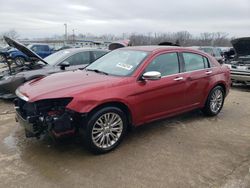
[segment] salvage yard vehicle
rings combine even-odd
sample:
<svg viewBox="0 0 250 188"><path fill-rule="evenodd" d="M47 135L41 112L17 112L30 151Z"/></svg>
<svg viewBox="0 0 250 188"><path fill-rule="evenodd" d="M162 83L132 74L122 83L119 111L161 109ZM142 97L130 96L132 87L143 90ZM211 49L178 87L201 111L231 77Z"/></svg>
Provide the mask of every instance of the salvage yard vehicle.
<svg viewBox="0 0 250 188"><path fill-rule="evenodd" d="M224 63L224 60L221 53L221 50L218 48L210 46L201 46L203 47L199 47L199 50L203 51L211 55L211 56L215 57L215 58L220 64Z"/></svg>
<svg viewBox="0 0 250 188"><path fill-rule="evenodd" d="M137 47L127 47L115 50L98 59L83 70L71 71L55 74L42 78L28 82L23 85L16 90L16 94L18 97L15 101L16 117L18 122L24 127L27 137L39 137L45 134L53 135L55 137L73 136L78 134L82 134L89 149L95 153L104 153L110 151L119 145L123 138L127 130L131 126L137 126L160 119L172 116L195 109L201 109L207 116L215 116L220 112L223 106L224 100L229 91L230 83L230 72L227 66L219 64L214 57L200 51L182 47L150 46L141 46Z"/></svg>
<svg viewBox="0 0 250 188"><path fill-rule="evenodd" d="M42 58L44 58L50 55L55 52L48 46L50 45L44 44L30 44L26 47L31 50L41 57ZM23 52L16 49L12 49L14 50L8 51L9 55L8 58L14 61L14 62L17 66L21 66L24 65L25 62L31 61L29 57L24 53Z"/></svg>
<svg viewBox="0 0 250 188"><path fill-rule="evenodd" d="M33 71L31 67L31 69L26 69L17 73L14 75L6 74L2 76L0 74L0 99L12 99L16 97L15 92L16 89L25 82L33 79L43 77L54 73L63 71L68 70L73 70L81 68L82 69L94 61L108 52L107 50L103 50L86 48L82 48L62 50L55 53L43 59L35 53L30 50L24 46L16 45L19 43L14 43L10 45L13 45L28 56L34 58L41 60L33 65L33 68L36 64L37 68L36 66Z"/></svg>
<svg viewBox="0 0 250 188"><path fill-rule="evenodd" d="M246 37L244 38L239 38L231 41L232 44L236 53L236 55L234 58L228 65L230 67L231 71L231 78L233 83L237 83L250 84L250 37Z"/></svg>
<svg viewBox="0 0 250 188"><path fill-rule="evenodd" d="M8 52L11 48L9 45L8 47L6 47L0 50L0 63L5 63L7 60L7 56L9 55Z"/></svg>

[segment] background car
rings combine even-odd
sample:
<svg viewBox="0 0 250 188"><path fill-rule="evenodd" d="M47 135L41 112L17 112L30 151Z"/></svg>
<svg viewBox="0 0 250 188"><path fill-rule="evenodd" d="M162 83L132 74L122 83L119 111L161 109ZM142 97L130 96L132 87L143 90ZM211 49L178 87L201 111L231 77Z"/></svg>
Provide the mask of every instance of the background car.
<svg viewBox="0 0 250 188"><path fill-rule="evenodd" d="M233 82L233 83L237 83L250 84L250 37L246 37L244 38L239 38L231 41L232 44L236 53L234 58L229 62L228 63L229 68L230 66L231 72L231 78Z"/></svg>
<svg viewBox="0 0 250 188"><path fill-rule="evenodd" d="M61 46L57 46L52 49L56 52L62 50L73 48L75 47L68 45L65 45Z"/></svg>
<svg viewBox="0 0 250 188"><path fill-rule="evenodd" d="M29 56L28 56L24 53L21 51L14 48L14 49L8 51L9 55L8 54L8 58L12 59L17 66L21 66L24 65L25 62L30 61L31 61ZM50 48L49 45L45 44L30 44L26 47L31 50L41 57L42 58L44 58L54 53L53 49Z"/></svg>
<svg viewBox="0 0 250 188"><path fill-rule="evenodd" d="M7 46L9 47L6 47L0 50L0 63L5 63L7 60L7 56L9 55L8 51L13 47Z"/></svg>
<svg viewBox="0 0 250 188"><path fill-rule="evenodd" d="M14 75L7 75L0 78L0 98L5 99L12 99L16 97L15 92L16 88L25 82L37 78L42 77L58 72L83 68L108 52L107 50L92 49L86 48L77 48L73 49L62 50L51 55L41 61L37 62L40 66L40 68L36 70L22 71Z"/></svg>
<svg viewBox="0 0 250 188"><path fill-rule="evenodd" d="M224 63L224 61L223 57L221 53L221 50L219 48L208 46L202 46L204 47L199 47L198 49L207 53L214 57L215 57L215 58L220 64Z"/></svg>
<svg viewBox="0 0 250 188"><path fill-rule="evenodd" d="M28 82L17 89L16 93L18 97L15 101L15 106L17 118L20 124L25 128L27 137L39 137L48 132L56 138L83 133L85 141L89 149L95 153L104 153L110 151L120 144L129 126L139 126L146 123L178 114L195 109L202 109L205 114L211 116L217 115L221 110L223 106L224 100L229 91L230 83L230 72L227 66L221 66L216 59L201 51L178 47L152 46L145 46L143 47L127 47L115 50L98 59L83 70L71 71L50 75L46 77Z"/></svg>

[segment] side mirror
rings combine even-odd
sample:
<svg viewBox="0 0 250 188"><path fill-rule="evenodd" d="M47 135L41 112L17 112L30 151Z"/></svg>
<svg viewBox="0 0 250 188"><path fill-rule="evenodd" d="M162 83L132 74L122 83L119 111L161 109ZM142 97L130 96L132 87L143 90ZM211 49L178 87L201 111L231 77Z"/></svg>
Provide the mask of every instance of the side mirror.
<svg viewBox="0 0 250 188"><path fill-rule="evenodd" d="M69 62L65 61L64 63L63 61L60 65L60 69L62 70L65 70L65 68L70 66Z"/></svg>
<svg viewBox="0 0 250 188"><path fill-rule="evenodd" d="M147 72L142 75L142 79L145 80L157 80L161 79L161 73L157 71L150 71L148 72Z"/></svg>

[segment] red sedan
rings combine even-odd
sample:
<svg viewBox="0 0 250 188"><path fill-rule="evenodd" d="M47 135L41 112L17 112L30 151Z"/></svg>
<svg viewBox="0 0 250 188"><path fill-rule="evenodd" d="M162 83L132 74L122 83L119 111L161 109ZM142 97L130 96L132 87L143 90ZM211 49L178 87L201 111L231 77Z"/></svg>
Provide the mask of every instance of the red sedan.
<svg viewBox="0 0 250 188"><path fill-rule="evenodd" d="M127 47L113 51L99 59L90 65L84 70L80 70L55 74L29 82L17 89L16 94L18 97L15 102L17 119L25 129L27 137L39 137L43 134L50 134L56 137L62 137L82 133L90 150L96 153L103 153L112 150L120 143L126 132L128 126L138 126L156 120L172 116L195 109L201 109L206 115L213 116L218 114L221 110L223 106L224 100L229 91L230 83L230 73L227 66L221 66L214 58L200 51L180 47L146 46L141 47Z"/></svg>

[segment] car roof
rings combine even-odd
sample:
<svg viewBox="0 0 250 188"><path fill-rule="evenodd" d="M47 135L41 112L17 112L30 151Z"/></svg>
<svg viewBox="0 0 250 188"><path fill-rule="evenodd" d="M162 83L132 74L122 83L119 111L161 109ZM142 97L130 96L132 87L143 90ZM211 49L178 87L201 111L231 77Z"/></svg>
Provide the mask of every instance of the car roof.
<svg viewBox="0 0 250 188"><path fill-rule="evenodd" d="M186 50L190 52L198 52L203 54L204 56L204 52L200 51L200 50L188 47L171 46L135 46L131 47L128 47L120 48L126 50L126 49L129 50L134 50L150 52L159 52L163 50L168 50L166 51L175 50Z"/></svg>
<svg viewBox="0 0 250 188"><path fill-rule="evenodd" d="M103 51L108 52L110 51L105 49L91 48L67 48L69 49L59 50L62 51L67 51L71 53L79 52L86 51L94 50L95 51Z"/></svg>
<svg viewBox="0 0 250 188"><path fill-rule="evenodd" d="M218 49L218 47L210 46L201 46L198 48L207 48L214 49Z"/></svg>
<svg viewBox="0 0 250 188"><path fill-rule="evenodd" d="M121 48L121 49L134 50L145 51L150 52L164 50L171 50L176 49L180 49L183 47L173 46L161 46L154 45L150 46L133 46Z"/></svg>
<svg viewBox="0 0 250 188"><path fill-rule="evenodd" d="M46 46L44 45L49 46L49 44L43 43L30 43L27 45L41 45Z"/></svg>

